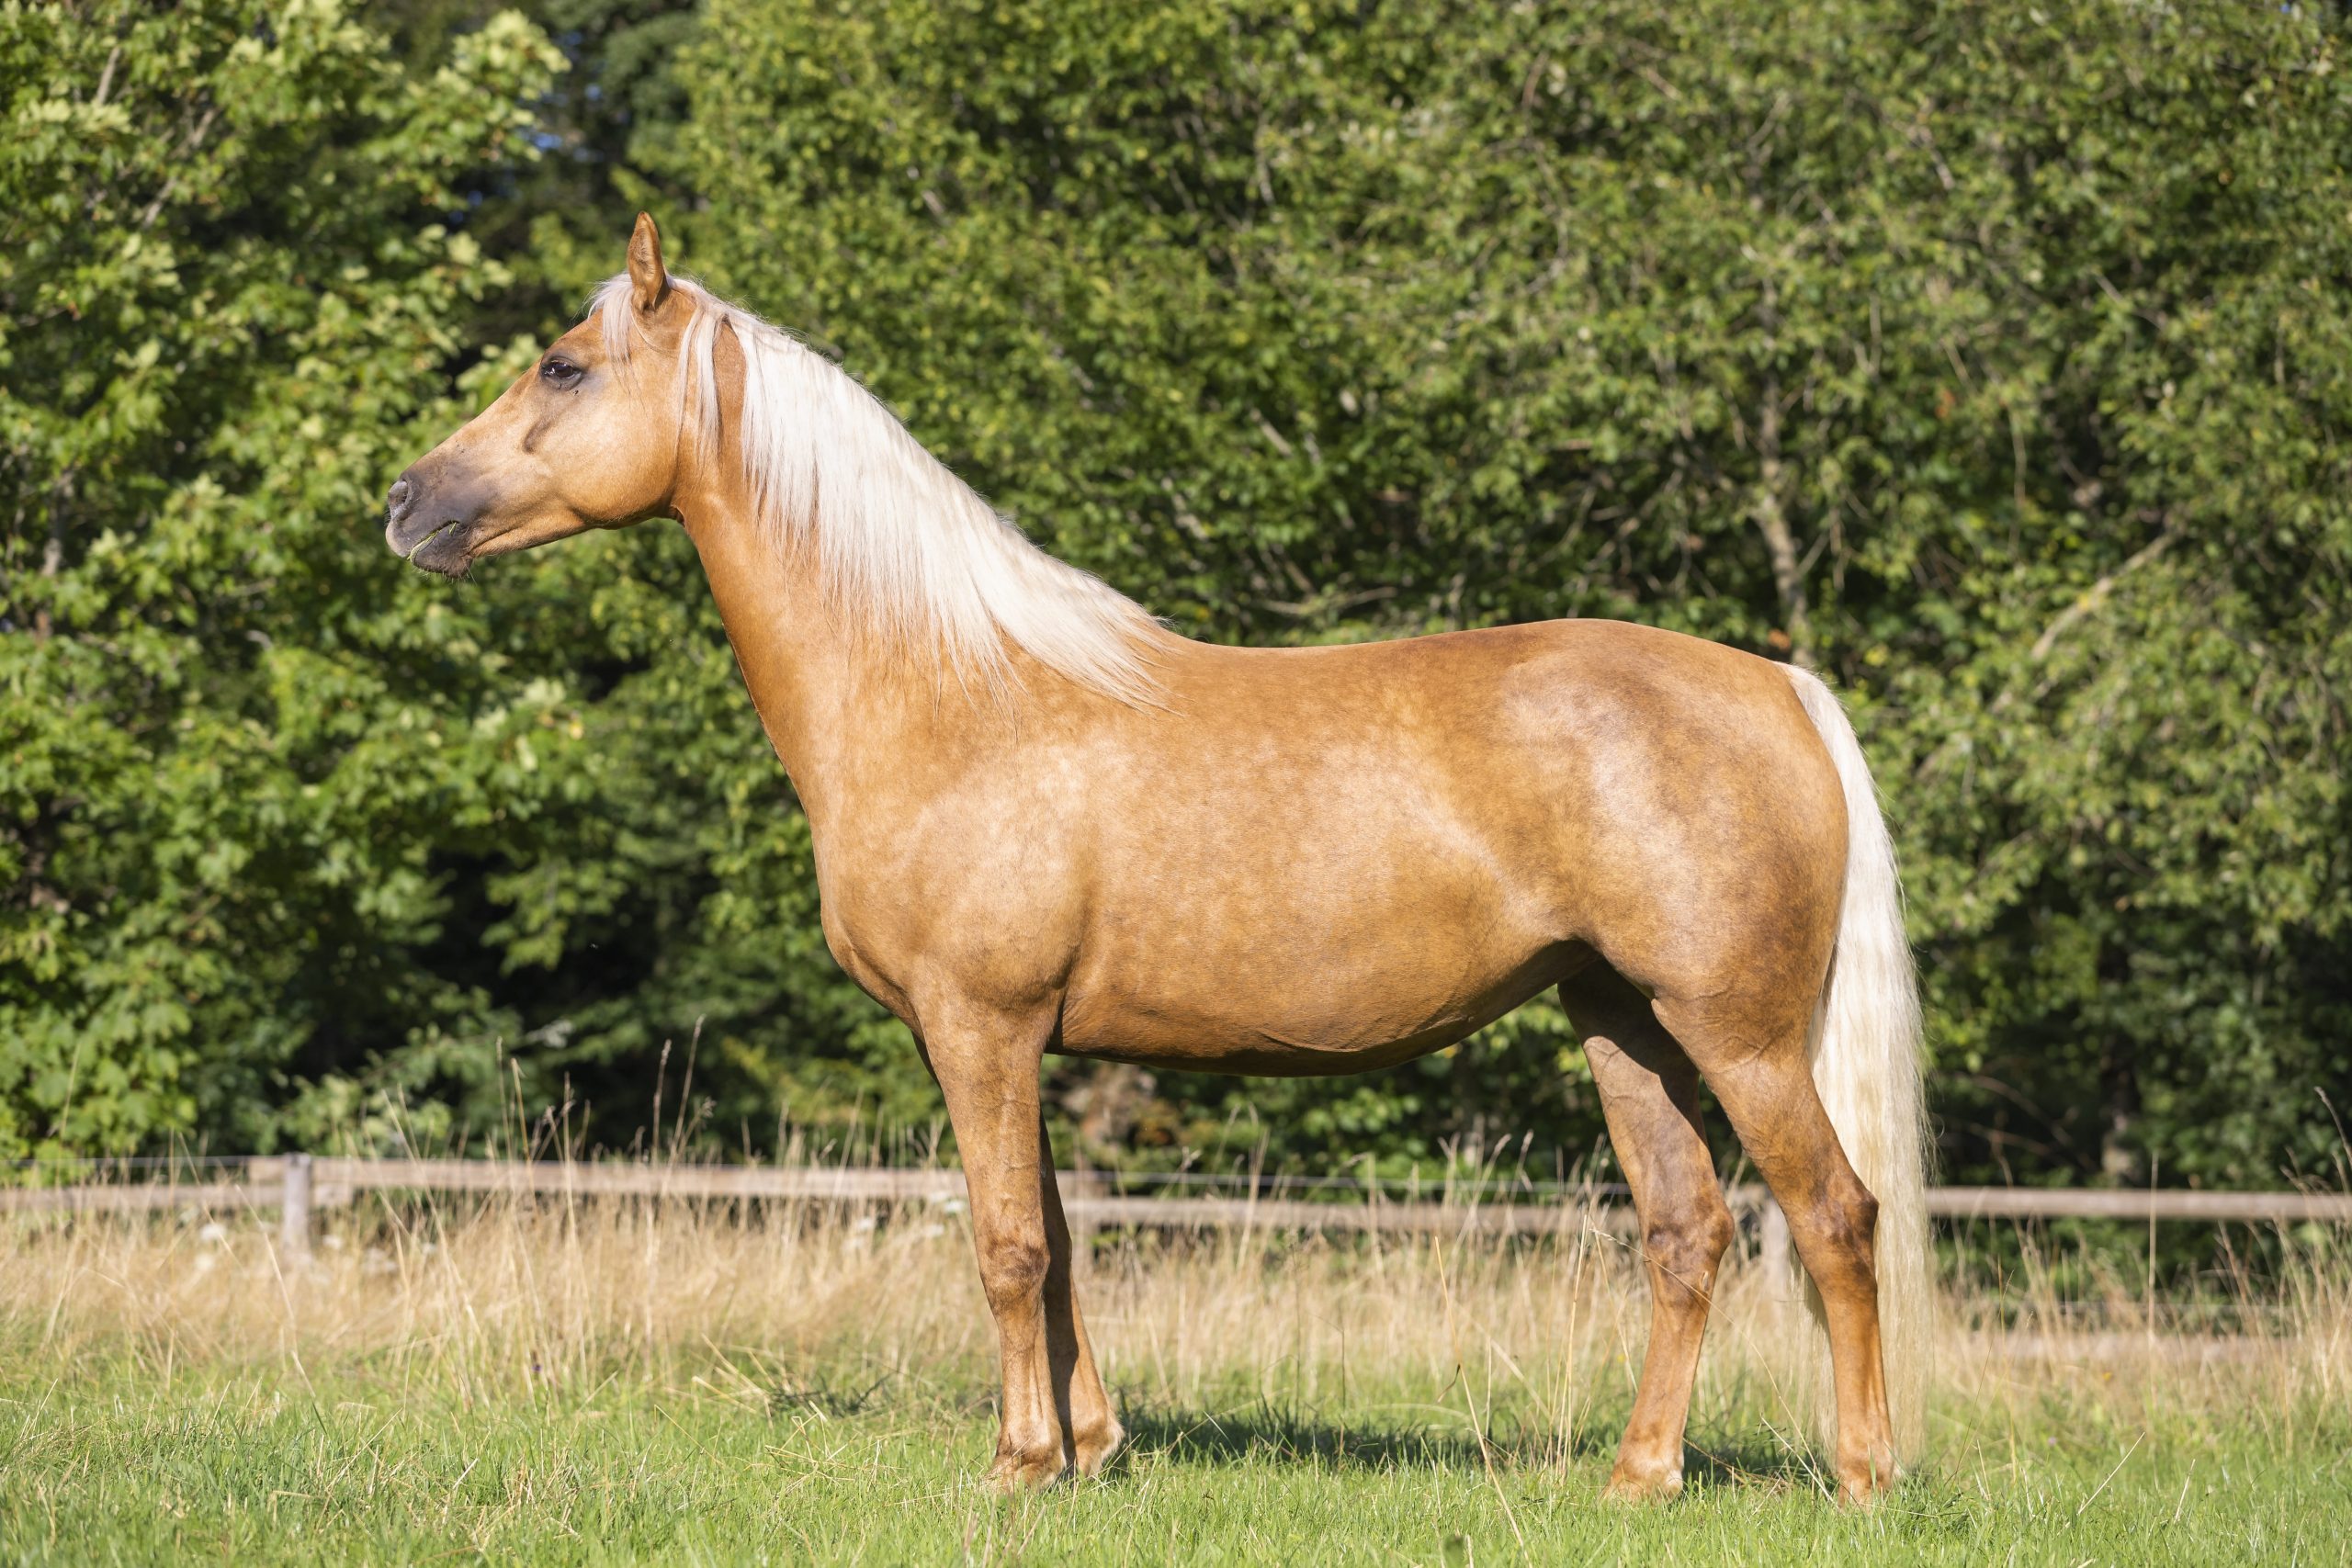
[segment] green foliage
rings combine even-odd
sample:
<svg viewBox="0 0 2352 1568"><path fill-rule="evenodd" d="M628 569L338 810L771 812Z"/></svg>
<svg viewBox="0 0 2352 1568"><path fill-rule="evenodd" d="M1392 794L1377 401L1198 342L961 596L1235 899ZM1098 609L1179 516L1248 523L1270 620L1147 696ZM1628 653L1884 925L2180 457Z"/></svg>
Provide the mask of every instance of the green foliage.
<svg viewBox="0 0 2352 1568"><path fill-rule="evenodd" d="M2346 656L2346 183L2337 35L2296 15L1825 4L1787 11L1631 3L1557 11L1435 6L815 6L721 0L683 66L693 112L663 166L707 197L686 234L696 265L840 349L937 449L1058 547L1208 636L1286 639L1385 635L1561 614L1628 615L1814 660L1840 676L1865 725L1906 852L1958 1165L2144 1172L2147 1154L2201 1179L2263 1180L2335 1145L2315 1088L2345 1088L2344 710ZM1550 1089L1557 1028L1528 1020L1504 1059L1478 1044L1377 1083L1246 1089L1284 1141L1327 1156L1580 1111Z"/></svg>
<svg viewBox="0 0 2352 1568"><path fill-rule="evenodd" d="M413 0L379 10L395 50L323 6L0 10L11 139L0 157L0 1145L130 1146L191 1129L240 1145L407 1113L454 1129L480 1122L503 1039L533 1096L574 1092L623 1140L699 1021L693 1115L725 1141L767 1141L775 1119L923 1121L935 1104L900 1033L837 975L819 940L805 828L752 719L684 541L666 528L570 544L456 590L393 570L367 519L384 483L516 363L474 345L552 331L650 200L686 268L840 353L936 450L1044 540L1203 637L1312 642L1567 615L1630 616L1816 663L1846 687L1904 843L1952 1173L2268 1183L2341 1148L2320 1095L2352 1096L2344 777L2352 203L2342 28L2308 10L1819 4L1532 6L752 0L551 0L532 9L569 56L462 0ZM1271 1140L1280 1159L1406 1161L1529 1134L1539 1166L1588 1154L1600 1122L1563 1017L1548 998L1454 1051L1373 1078L1274 1084L1058 1072L1056 1089L1102 1158Z"/></svg>
<svg viewBox="0 0 2352 1568"><path fill-rule="evenodd" d="M510 618L390 573L368 521L386 473L462 412L449 379L469 305L504 281L469 237L446 229L447 170L517 155L552 51L526 25L507 17L467 39L444 69L411 76L383 71L379 39L331 5L200 5L162 10L135 5L0 10L0 68L9 127L0 156L0 475L10 515L0 573L0 1149L131 1146L199 1129L226 1144L266 1143L279 1131L292 1063L332 1058L346 1043L481 1035L493 1015L487 996L416 961L443 931L440 853L528 854L532 822L593 786L558 759L580 727L561 682L533 679ZM496 363L465 378L478 398Z"/></svg>

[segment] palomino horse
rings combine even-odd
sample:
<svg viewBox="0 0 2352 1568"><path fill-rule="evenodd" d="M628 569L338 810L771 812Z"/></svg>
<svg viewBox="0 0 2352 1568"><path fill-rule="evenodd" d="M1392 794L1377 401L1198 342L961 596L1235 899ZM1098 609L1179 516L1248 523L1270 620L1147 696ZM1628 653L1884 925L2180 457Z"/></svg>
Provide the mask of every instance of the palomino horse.
<svg viewBox="0 0 2352 1568"><path fill-rule="evenodd" d="M1864 1501L1886 1487L1919 1424L1917 1325L1926 1292L1917 1009L1890 844L1855 737L1827 688L1803 671L1641 626L1569 620L1346 647L1272 650L1205 646L1168 633L1134 603L1034 547L847 376L790 337L664 270L654 225L640 215L621 275L526 375L392 485L386 537L399 556L441 574L592 528L676 517L697 547L756 709L808 814L829 946L850 976L909 1025L944 1093L966 1171L979 1271L1001 1338L1004 1396L993 1476L1009 1488L1096 1472L1123 1439L1083 1328L1038 1092L1043 1053L1261 1075L1334 1074L1385 1066L1448 1045L1555 984L1584 1043L1643 1227L1654 1324L1611 1489L1638 1497L1680 1487L1686 1412L1719 1262L1735 1232L1701 1128L1702 1078L1785 1211L1830 1341L1841 1493Z"/></svg>

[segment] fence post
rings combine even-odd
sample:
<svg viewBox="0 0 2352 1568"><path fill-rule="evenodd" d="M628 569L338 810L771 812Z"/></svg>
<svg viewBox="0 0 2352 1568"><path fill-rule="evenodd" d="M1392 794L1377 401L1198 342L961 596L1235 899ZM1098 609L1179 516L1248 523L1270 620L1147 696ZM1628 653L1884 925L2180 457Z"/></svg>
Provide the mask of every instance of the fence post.
<svg viewBox="0 0 2352 1568"><path fill-rule="evenodd" d="M1081 1159L1076 1169L1066 1174L1058 1184L1064 1201L1066 1225L1071 1239L1072 1276L1081 1276L1090 1269L1099 1224L1093 1201L1105 1190L1105 1184Z"/></svg>
<svg viewBox="0 0 2352 1568"><path fill-rule="evenodd" d="M1770 1293L1777 1300L1788 1300L1795 1292L1791 1266L1792 1242L1786 1215L1775 1199L1768 1192L1763 1196L1759 1217L1758 1256Z"/></svg>
<svg viewBox="0 0 2352 1568"><path fill-rule="evenodd" d="M310 1254L312 1202L312 1156L306 1152L287 1156L283 1162L281 1216L279 1236L281 1254L290 1258L305 1258Z"/></svg>

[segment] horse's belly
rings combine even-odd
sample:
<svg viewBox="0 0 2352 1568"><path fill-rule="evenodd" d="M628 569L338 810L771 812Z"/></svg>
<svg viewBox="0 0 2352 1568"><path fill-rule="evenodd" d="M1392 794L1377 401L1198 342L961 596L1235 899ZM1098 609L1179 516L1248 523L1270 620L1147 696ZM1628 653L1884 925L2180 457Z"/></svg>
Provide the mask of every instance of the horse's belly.
<svg viewBox="0 0 2352 1568"><path fill-rule="evenodd" d="M1452 1044L1573 969L1577 950L1533 930L1519 930L1499 898L1476 912L1443 907L1455 901L1439 897L1416 908L1373 900L1371 906L1339 911L1273 898L1247 910L1140 922L1080 962L1065 1004L1060 1046L1066 1053L1161 1066L1289 1075L1363 1071Z"/></svg>

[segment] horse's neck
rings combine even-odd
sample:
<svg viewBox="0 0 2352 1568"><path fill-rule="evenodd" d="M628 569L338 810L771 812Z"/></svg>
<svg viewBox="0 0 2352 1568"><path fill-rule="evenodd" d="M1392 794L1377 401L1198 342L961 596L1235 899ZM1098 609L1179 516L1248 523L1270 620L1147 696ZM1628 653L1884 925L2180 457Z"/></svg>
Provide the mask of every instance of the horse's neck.
<svg viewBox="0 0 2352 1568"><path fill-rule="evenodd" d="M967 749L986 728L968 704L943 700L937 675L916 661L888 657L869 631L854 626L817 580L812 551L779 551L737 497L724 494L681 499L679 511L696 547L741 672L762 722L813 824L821 824L861 792L861 781L903 759Z"/></svg>

